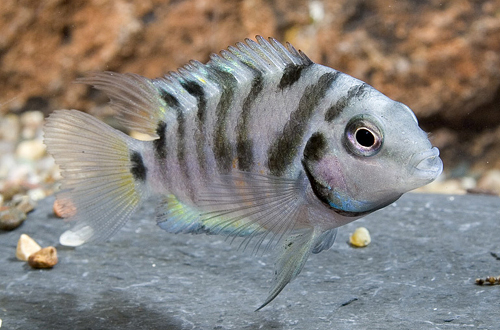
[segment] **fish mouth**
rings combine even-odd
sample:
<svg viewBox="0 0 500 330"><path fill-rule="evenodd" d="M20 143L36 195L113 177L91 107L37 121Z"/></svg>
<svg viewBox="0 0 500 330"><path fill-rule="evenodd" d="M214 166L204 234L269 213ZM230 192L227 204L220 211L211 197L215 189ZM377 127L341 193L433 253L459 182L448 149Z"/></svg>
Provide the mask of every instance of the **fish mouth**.
<svg viewBox="0 0 500 330"><path fill-rule="evenodd" d="M441 173L443 169L443 165L442 161L439 156L439 149L436 147L434 147L429 150L413 155L411 159L410 164L414 164L411 170L413 175L419 178L426 180L430 182L434 180Z"/></svg>

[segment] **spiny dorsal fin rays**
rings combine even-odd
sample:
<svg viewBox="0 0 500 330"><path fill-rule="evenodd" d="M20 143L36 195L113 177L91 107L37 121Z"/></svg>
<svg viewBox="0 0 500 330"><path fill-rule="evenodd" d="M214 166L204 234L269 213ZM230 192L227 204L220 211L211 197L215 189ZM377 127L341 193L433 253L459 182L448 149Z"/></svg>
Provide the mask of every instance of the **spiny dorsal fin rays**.
<svg viewBox="0 0 500 330"><path fill-rule="evenodd" d="M269 38L269 40L271 44L278 52L287 63L296 65L300 65L305 64L302 62L304 62L302 58L296 56L275 39L273 38Z"/></svg>
<svg viewBox="0 0 500 330"><path fill-rule="evenodd" d="M285 65L278 57L271 52L271 53L264 49L261 45L254 41L250 39L245 40L247 44L253 51L259 55L259 57L268 63L268 65L278 69L278 70L282 69Z"/></svg>
<svg viewBox="0 0 500 330"><path fill-rule="evenodd" d="M110 99L110 104L117 112L117 119L127 128L158 138L157 131L158 123L162 121L167 122L176 120L175 112L169 111L169 107L161 97L161 93L158 89L158 85L177 97L185 90L179 86L179 79L193 80L205 87L210 87L208 82L210 73L206 68L212 66L228 71L240 82L248 80L248 70L245 66L261 71L264 75L281 71L288 65L307 65L313 62L301 52L287 44L288 49L271 37L269 41L260 36L256 36L257 42L246 38L246 44L240 42L226 50L221 51L221 56L213 54L210 62L205 65L197 61L193 61L178 70L178 73L171 73L162 78L151 80L135 74L121 74L110 72L94 73L76 81L91 85L107 94ZM187 97L184 101L180 101L181 105L188 109L194 101ZM211 92L216 93L216 89Z"/></svg>
<svg viewBox="0 0 500 330"><path fill-rule="evenodd" d="M187 65L183 67L178 70L179 74L179 79L183 82L191 81L194 82L202 87L204 95L206 95L206 98L209 98L219 92L218 85L211 81L206 79L207 73L205 66L201 63L193 60Z"/></svg>
<svg viewBox="0 0 500 330"><path fill-rule="evenodd" d="M244 43L240 42L236 44L237 47L230 46L228 48L230 52L237 56L240 61L263 73L271 73L273 68L269 66L269 64L265 61L253 50Z"/></svg>

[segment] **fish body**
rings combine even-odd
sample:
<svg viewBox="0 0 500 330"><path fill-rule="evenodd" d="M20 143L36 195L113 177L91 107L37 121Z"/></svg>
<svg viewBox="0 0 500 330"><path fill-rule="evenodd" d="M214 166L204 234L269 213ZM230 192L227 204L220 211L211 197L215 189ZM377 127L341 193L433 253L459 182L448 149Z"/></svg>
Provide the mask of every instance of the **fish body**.
<svg viewBox="0 0 500 330"><path fill-rule="evenodd" d="M405 192L433 181L443 171L437 148L433 148L408 107L387 97L365 83L339 71L317 64L288 44L286 48L275 40L257 37L257 41L248 40L213 56L207 64L192 61L177 71L157 79L149 79L133 74L97 73L81 80L107 93L121 123L127 128L153 136L153 141L138 141L112 128L89 115L75 110L55 111L47 120L44 130L46 146L62 170L63 189L58 198L63 203L76 208L74 228L62 234L60 240L63 245L77 246L91 240L107 238L122 226L145 199L152 195L163 196L156 215L160 227L172 233L217 234L242 238L244 248L252 243L255 249L275 248L278 253L273 288L261 308L273 300L286 285L297 276L311 253L318 253L331 247L339 227L394 202Z"/></svg>

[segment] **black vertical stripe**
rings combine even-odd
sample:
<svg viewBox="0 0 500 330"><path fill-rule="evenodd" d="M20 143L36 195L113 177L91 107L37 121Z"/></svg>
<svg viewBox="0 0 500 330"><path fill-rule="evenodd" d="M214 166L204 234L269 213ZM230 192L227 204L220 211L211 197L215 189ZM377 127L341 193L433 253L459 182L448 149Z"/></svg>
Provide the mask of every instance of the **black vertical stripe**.
<svg viewBox="0 0 500 330"><path fill-rule="evenodd" d="M339 77L339 72L329 72L324 74L318 79L317 83L306 87L300 100L297 108L291 113L290 118L284 127L283 130L268 150L268 166L271 174L279 176L283 174L296 157L297 155L309 122L317 106L324 96L331 85Z"/></svg>
<svg viewBox="0 0 500 330"><path fill-rule="evenodd" d="M350 103L354 99L358 99L362 97L367 91L370 87L367 83L361 83L363 84L356 85L352 87L348 90L347 95L342 97L337 101L326 111L325 115L325 119L327 122L331 122L337 118L342 112Z"/></svg>
<svg viewBox="0 0 500 330"><path fill-rule="evenodd" d="M327 110L325 114L325 119L327 122L331 122L337 118L348 104L347 99L348 98L344 96L339 99L329 108Z"/></svg>
<svg viewBox="0 0 500 330"><path fill-rule="evenodd" d="M164 121L160 121L156 129L156 134L158 135L158 139L153 140L153 142L155 153L158 159L162 160L162 161L166 159L167 154L166 133L167 125Z"/></svg>
<svg viewBox="0 0 500 330"><path fill-rule="evenodd" d="M182 87L191 95L195 97L197 101L197 116L199 123L203 123L205 121L207 101L202 87L197 83L193 81L185 81L181 83Z"/></svg>
<svg viewBox="0 0 500 330"><path fill-rule="evenodd" d="M248 128L250 121L251 109L253 104L263 89L263 82L262 72L249 66L248 67L253 71L254 75L251 88L249 93L245 99L241 111L236 128L237 134L237 141L236 148L238 160L238 169L244 171L250 171L253 164L253 145Z"/></svg>
<svg viewBox="0 0 500 330"><path fill-rule="evenodd" d="M290 87L299 80L302 75L302 71L307 66L303 64L288 64L285 68L281 79L278 86L281 90Z"/></svg>
<svg viewBox="0 0 500 330"><path fill-rule="evenodd" d="M202 170L202 174L204 172L206 161L204 150L205 137L204 128L204 123L206 119L207 101L203 88L197 82L191 81L184 81L180 83L184 89L191 95L195 97L197 101L197 119L198 131L196 134L196 147L198 164Z"/></svg>
<svg viewBox="0 0 500 330"><path fill-rule="evenodd" d="M319 132L314 132L311 136L307 142L303 152L304 159L308 161L313 161L315 162L320 160L324 156L327 146L327 141L324 135Z"/></svg>
<svg viewBox="0 0 500 330"><path fill-rule="evenodd" d="M349 101L354 98L360 99L367 91L371 86L365 83L360 83L362 84L356 85L354 86L349 89L347 98L348 100Z"/></svg>
<svg viewBox="0 0 500 330"><path fill-rule="evenodd" d="M180 107L180 104L176 97L162 89L160 89L160 96L165 102L168 106L172 108L176 108Z"/></svg>
<svg viewBox="0 0 500 330"><path fill-rule="evenodd" d="M161 89L161 94L160 94L162 98L170 108L176 111L177 129L177 156L179 165L186 179L189 179L189 175L186 156L186 149L185 145L186 137L186 122L185 115L184 111L176 97L169 93Z"/></svg>
<svg viewBox="0 0 500 330"><path fill-rule="evenodd" d="M147 174L147 169L145 165L144 164L143 159L140 153L136 151L133 151L130 156L130 158L131 166L130 171L133 176L134 180L143 182L146 180Z"/></svg>
<svg viewBox="0 0 500 330"><path fill-rule="evenodd" d="M237 80L231 73L227 72L216 66L209 66L210 71L213 75L214 81L218 84L221 89L221 95L218 103L216 107L216 120L213 133L213 148L218 170L221 172L227 173L231 170L233 154L232 146L227 136L227 122L231 104L237 84Z"/></svg>

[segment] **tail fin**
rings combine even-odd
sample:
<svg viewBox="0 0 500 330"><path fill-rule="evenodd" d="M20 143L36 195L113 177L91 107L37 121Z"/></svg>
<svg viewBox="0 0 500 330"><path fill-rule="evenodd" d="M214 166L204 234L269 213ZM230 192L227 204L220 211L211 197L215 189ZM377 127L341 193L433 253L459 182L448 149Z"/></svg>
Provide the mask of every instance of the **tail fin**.
<svg viewBox="0 0 500 330"><path fill-rule="evenodd" d="M50 154L54 157L56 162L60 167L63 178L62 185L62 191L57 197L67 208L74 207L77 211L69 219L76 222L75 226L61 235L60 244L70 246L77 246L91 240L107 238L124 225L141 203L148 193L146 184L147 172L142 156L146 143L134 139L91 116L82 112L74 110L60 110L52 113L47 120L44 129L44 141Z"/></svg>

